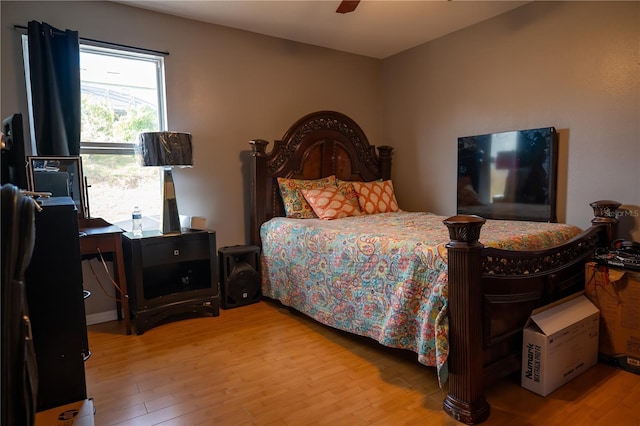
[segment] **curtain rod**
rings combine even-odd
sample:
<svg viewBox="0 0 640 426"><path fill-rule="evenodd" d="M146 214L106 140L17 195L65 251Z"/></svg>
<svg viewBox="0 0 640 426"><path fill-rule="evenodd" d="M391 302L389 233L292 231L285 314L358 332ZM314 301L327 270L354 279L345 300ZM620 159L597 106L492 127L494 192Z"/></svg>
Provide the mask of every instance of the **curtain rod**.
<svg viewBox="0 0 640 426"><path fill-rule="evenodd" d="M97 40L83 37L79 37L79 40L93 43L105 46L107 46L123 48L141 53L151 53L165 56L169 56L169 52L137 47L133 46L116 43ZM18 25L14 25L14 29L24 30L28 30L28 27Z"/></svg>

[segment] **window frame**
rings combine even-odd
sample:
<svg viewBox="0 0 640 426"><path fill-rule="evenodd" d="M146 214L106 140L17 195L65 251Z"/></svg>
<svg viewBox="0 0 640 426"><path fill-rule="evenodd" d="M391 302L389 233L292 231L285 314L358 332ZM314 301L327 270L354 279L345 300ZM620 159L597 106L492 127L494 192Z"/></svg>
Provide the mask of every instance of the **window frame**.
<svg viewBox="0 0 640 426"><path fill-rule="evenodd" d="M156 63L156 78L158 110L158 131L166 130L167 126L166 101L166 92L164 62L164 56L160 54L149 54L127 49L123 47L104 47L98 43L82 42L79 44L80 53L84 52L129 59L138 59ZM104 142L86 141L81 139L80 144L80 155L84 154L131 155L135 155L135 142Z"/></svg>
<svg viewBox="0 0 640 426"><path fill-rule="evenodd" d="M85 53L110 57L146 61L155 64L157 110L156 115L158 124L156 128L149 131L164 131L167 127L167 116L164 54L158 53L142 53L137 50L133 50L122 47L105 46L99 43L80 42L80 54ZM120 156L135 157L137 140L127 141L111 141L99 142L83 139L81 131L80 152L80 157ZM154 215L157 211L162 212L161 187L161 175L159 169L154 179L157 185L157 192L158 199L152 204L156 207L150 209L137 203L136 208L142 207L146 215ZM108 216L114 212L110 209L110 213L100 210L99 215L108 218L127 230L130 224L124 215ZM99 84L107 86L110 82L97 80ZM94 186L99 184L96 182L88 186ZM83 82L81 75L81 94ZM104 198L99 196L94 201ZM122 86L114 83L114 87Z"/></svg>

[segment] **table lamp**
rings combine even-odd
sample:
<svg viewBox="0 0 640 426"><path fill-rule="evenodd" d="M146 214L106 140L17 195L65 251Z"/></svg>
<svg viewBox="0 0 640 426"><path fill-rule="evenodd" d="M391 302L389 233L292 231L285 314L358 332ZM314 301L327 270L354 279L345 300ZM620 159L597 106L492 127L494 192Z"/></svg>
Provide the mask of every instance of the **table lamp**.
<svg viewBox="0 0 640 426"><path fill-rule="evenodd" d="M143 166L150 166L163 167L163 173L162 196L163 200L162 215L162 234L168 234L181 232L175 189L172 173L172 167L185 167L193 165L191 134L177 132L164 131L160 132L145 132L140 134L136 151L139 163Z"/></svg>

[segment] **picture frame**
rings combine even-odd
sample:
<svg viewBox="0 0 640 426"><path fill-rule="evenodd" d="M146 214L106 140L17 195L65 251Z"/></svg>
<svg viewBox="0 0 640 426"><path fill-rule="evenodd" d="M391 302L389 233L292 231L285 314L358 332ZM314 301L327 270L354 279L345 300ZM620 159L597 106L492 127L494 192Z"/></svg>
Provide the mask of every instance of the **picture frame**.
<svg viewBox="0 0 640 426"><path fill-rule="evenodd" d="M27 156L27 183L29 191L50 193L52 197L61 196L69 196L75 203L79 216L83 218L88 218L88 207L84 177L82 167L82 158L79 156Z"/></svg>

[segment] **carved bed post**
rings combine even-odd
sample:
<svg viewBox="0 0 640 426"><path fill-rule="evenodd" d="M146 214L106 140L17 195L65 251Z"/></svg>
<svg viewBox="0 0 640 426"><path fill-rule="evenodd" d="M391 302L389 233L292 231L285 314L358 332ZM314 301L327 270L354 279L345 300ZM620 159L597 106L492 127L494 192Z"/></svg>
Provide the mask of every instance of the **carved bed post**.
<svg viewBox="0 0 640 426"><path fill-rule="evenodd" d="M262 223L266 221L266 209L268 205L266 189L263 184L267 178L266 147L269 142L261 139L257 139L249 142L251 146L252 150L251 154L252 158L251 173L251 205L250 232L250 244L261 247L260 232L260 227Z"/></svg>
<svg viewBox="0 0 640 426"><path fill-rule="evenodd" d="M380 175L383 180L387 180L391 179L391 155L393 148L389 146L377 146L378 151L378 155L380 160Z"/></svg>
<svg viewBox="0 0 640 426"><path fill-rule="evenodd" d="M599 200L601 201L596 201L590 204L594 212L594 217L591 221L592 225L603 224L607 225L607 236L608 240L607 243L610 244L617 237L618 233L617 229L618 225L617 210L622 204L618 202L610 200Z"/></svg>
<svg viewBox="0 0 640 426"><path fill-rule="evenodd" d="M456 420L468 424L477 424L487 419L490 413L490 407L483 394L482 292L481 285L481 253L483 246L479 241L480 230L486 221L482 217L459 215L443 220L450 233L450 241L446 246L448 250L449 350L448 362L449 372L449 392L443 403L443 409Z"/></svg>

